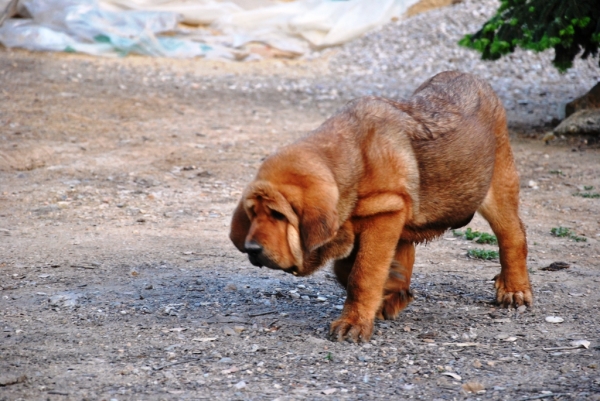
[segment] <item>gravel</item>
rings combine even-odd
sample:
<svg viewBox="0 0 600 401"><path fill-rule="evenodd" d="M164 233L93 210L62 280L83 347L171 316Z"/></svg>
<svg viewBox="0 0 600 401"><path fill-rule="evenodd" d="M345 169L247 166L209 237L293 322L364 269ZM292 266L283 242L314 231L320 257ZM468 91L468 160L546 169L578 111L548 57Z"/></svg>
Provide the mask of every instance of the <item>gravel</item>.
<svg viewBox="0 0 600 401"><path fill-rule="evenodd" d="M226 237L232 209L266 154L317 127L331 111L354 96L371 93L403 97L437 70L481 65L506 102L514 100L513 121L538 115L526 112L532 103L549 115L547 106L583 93L592 85L593 64L577 63L577 85L569 74L560 77L545 59L545 79L530 72L506 74L520 60L520 67L533 59L510 59L491 64L477 61L478 55L454 45L464 30L449 18L479 26L470 12L480 6L466 3L394 24L344 47L313 54L314 59L295 61L267 60L257 63L221 63L203 60L175 60L142 58L102 59L81 55L0 50L0 128L0 399L117 399L301 400L442 399L522 400L533 399L600 400L598 329L600 322L598 247L600 205L596 200L573 195L576 190L600 186L597 149L555 141L549 145L515 134L513 149L521 177L521 212L529 236L529 267L536 298L533 311L495 309L491 279L499 270L498 262L466 258L467 251L480 246L452 235L418 248L412 286L417 298L395 321L377 321L373 341L362 345L327 341L328 324L340 314L345 295L328 268L301 280L279 272L252 268ZM453 50L462 55L456 65L423 61L423 70L415 71L418 55L435 54L444 61ZM552 227L564 226L587 238L586 243L551 235ZM455 38L437 39L436 51L424 48L442 22ZM419 53L403 55L400 43L422 36ZM489 233L489 226L477 215L469 227ZM560 261L570 268L551 271L541 269ZM384 70L377 48L388 48ZM565 319L560 323L546 322L548 315Z"/></svg>
<svg viewBox="0 0 600 401"><path fill-rule="evenodd" d="M452 6L433 10L403 21L389 24L378 31L345 45L331 60L330 67L334 76L340 76L343 90L353 96L372 94L395 98L406 97L428 77L446 70L458 70L477 74L489 82L503 100L511 122L538 125L551 122L555 118L562 119L564 115L564 103L583 94L593 86L600 78L598 59L576 60L573 68L563 75L551 64L553 50L540 53L521 50L493 62L480 60L480 53L461 47L457 43L465 34L476 32L489 17L493 15L499 4L497 0L469 0Z"/></svg>

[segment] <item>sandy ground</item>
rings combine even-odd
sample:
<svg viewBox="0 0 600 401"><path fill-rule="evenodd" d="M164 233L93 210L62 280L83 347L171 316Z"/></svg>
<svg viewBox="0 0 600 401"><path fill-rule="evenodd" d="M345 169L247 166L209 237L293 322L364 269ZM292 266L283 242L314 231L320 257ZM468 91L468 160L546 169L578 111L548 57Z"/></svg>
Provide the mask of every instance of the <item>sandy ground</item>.
<svg viewBox="0 0 600 401"><path fill-rule="evenodd" d="M230 214L242 190L266 155L315 128L343 102L294 88L328 72L325 61L299 62L270 61L246 65L130 58L115 60L3 50L0 54L0 388L0 400L115 400L204 399L217 400L376 399L473 400L600 399L599 365L600 199L572 195L600 193L600 150L578 138L544 145L536 128L513 131L513 144L522 182L522 215L529 237L529 267L535 295L536 308L520 313L494 307L492 278L499 270L499 262L466 258L468 248L496 249L448 234L418 249L413 285L417 298L397 320L376 323L375 335L369 344L332 343L325 338L330 322L338 315L345 296L327 267L313 277L298 279L279 272L255 269L227 238ZM584 241L550 235L554 227L567 227ZM568 262L570 268L557 272L539 270L556 261ZM270 80L286 81L290 90L263 85ZM468 227L491 232L480 217ZM559 316L563 323L547 323L547 316Z"/></svg>

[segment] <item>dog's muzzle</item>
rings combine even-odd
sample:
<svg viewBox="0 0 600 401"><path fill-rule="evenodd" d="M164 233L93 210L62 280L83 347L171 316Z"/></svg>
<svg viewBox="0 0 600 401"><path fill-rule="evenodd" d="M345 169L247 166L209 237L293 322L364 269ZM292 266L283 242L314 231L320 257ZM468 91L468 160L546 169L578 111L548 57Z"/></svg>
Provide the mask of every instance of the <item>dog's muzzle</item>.
<svg viewBox="0 0 600 401"><path fill-rule="evenodd" d="M247 241L244 245L245 251L248 255L249 260L253 265L261 267L265 264L261 262L261 256L263 251L263 247L255 241Z"/></svg>
<svg viewBox="0 0 600 401"><path fill-rule="evenodd" d="M298 274L296 266L285 269L282 268L265 255L263 247L258 243L254 241L247 241L245 244L245 250L248 255L249 260L254 266L261 267L265 266L271 269L282 270L287 273L291 274L296 275Z"/></svg>

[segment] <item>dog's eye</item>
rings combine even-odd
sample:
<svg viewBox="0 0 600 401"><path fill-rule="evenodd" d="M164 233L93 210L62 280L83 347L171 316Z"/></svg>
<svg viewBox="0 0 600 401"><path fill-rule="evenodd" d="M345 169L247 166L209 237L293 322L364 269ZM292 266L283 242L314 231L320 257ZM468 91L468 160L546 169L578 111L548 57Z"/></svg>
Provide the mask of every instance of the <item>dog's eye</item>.
<svg viewBox="0 0 600 401"><path fill-rule="evenodd" d="M282 221L285 220L285 215L275 210L271 210L271 215L274 219Z"/></svg>

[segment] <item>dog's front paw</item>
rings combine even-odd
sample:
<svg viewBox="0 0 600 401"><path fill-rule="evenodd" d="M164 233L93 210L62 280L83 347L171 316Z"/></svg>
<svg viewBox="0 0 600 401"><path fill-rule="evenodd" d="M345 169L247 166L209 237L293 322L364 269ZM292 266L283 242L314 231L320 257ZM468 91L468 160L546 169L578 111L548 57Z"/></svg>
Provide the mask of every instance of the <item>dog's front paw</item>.
<svg viewBox="0 0 600 401"><path fill-rule="evenodd" d="M410 290L401 290L401 291L389 293L384 295L382 305L379 310L377 314L377 318L383 320L390 320L395 319L402 310L406 308L413 299L414 298Z"/></svg>
<svg viewBox="0 0 600 401"><path fill-rule="evenodd" d="M512 306L517 307L524 305L531 307L533 304L533 296L528 280L526 284L519 285L511 284L500 274L494 277L496 292L496 300L499 305L503 307L510 307Z"/></svg>
<svg viewBox="0 0 600 401"><path fill-rule="evenodd" d="M329 334L332 341L342 341L345 339L355 342L367 342L371 338L373 331L373 320L369 320L357 318L342 317L331 324L330 332Z"/></svg>

